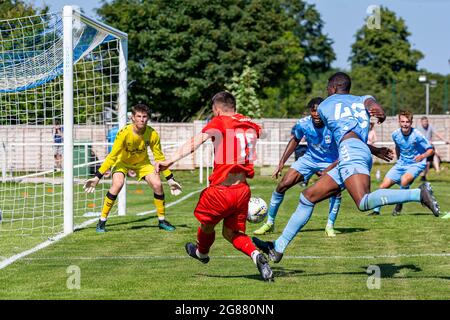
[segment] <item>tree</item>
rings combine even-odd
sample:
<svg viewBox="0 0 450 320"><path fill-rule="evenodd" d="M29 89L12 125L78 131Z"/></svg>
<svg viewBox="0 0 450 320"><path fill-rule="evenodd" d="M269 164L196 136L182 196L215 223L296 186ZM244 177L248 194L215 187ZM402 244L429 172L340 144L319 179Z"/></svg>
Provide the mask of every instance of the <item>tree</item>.
<svg viewBox="0 0 450 320"><path fill-rule="evenodd" d="M320 13L316 10L315 5L308 4L304 1L294 0L280 0L282 8L284 9L286 14L293 23L292 29L294 34L299 41L300 46L304 52L304 61L302 65L306 75L324 72L329 70L332 62L336 57L332 47L333 41L327 35L323 33L323 28L324 24L321 18Z"/></svg>
<svg viewBox="0 0 450 320"><path fill-rule="evenodd" d="M390 84L400 72L417 71L418 61L424 57L420 51L412 49L408 38L410 34L403 18L397 18L396 14L385 7L381 7L381 29L370 29L366 24L356 32L356 41L352 46L352 50L350 58L352 70L362 67L370 72L370 77L375 76L377 81L386 86Z"/></svg>
<svg viewBox="0 0 450 320"><path fill-rule="evenodd" d="M305 96L309 86L305 75L303 61L304 63L305 51L300 45L299 39L290 31L287 31L282 38L283 44L283 53L286 58L286 65L280 78L276 85L263 88L263 98L261 101L264 117L281 117L292 116L297 117L300 113L299 109L303 109Z"/></svg>
<svg viewBox="0 0 450 320"><path fill-rule="evenodd" d="M335 58L335 54L332 47L332 40L327 37L323 32L323 22L320 16L314 5L308 4L304 1L292 0L280 0L280 4L286 16L286 23L288 27L280 40L283 42L283 53L286 58L285 67L284 65L282 76L276 80L273 85L264 87L262 96L261 103L265 117L298 117L302 112L306 104L306 98L313 87L314 79L320 74L329 70L331 63Z"/></svg>
<svg viewBox="0 0 450 320"><path fill-rule="evenodd" d="M300 85L302 90L292 90L296 96L308 88L307 83L303 83L304 74L326 68L334 57L329 40L325 37L316 37L321 31L321 22L313 6L307 5L302 1L285 0L120 0L112 0L101 7L98 12L105 22L128 33L129 37L129 77L136 81L130 92L129 99L132 104L140 101L148 103L152 109L162 113L162 120L181 120L188 119L197 113L216 92L223 90L234 74L242 74L246 61L258 75L258 96L266 96L261 92L266 88L272 88L285 99L286 89ZM285 54L291 49L299 51L292 56ZM284 47L288 41L289 47Z"/></svg>
<svg viewBox="0 0 450 320"><path fill-rule="evenodd" d="M0 3L0 19L10 19L22 17L31 16L48 12L48 6L41 9L35 8L30 4L26 4L25 1L19 0L2 0Z"/></svg>
<svg viewBox="0 0 450 320"><path fill-rule="evenodd" d="M256 90L258 87L258 75L255 70L248 65L246 65L242 73L243 74L233 76L232 83L225 87L236 97L236 102L237 112L252 118L261 118L262 115L260 106L259 101L256 94Z"/></svg>
<svg viewBox="0 0 450 320"><path fill-rule="evenodd" d="M246 61L250 61L251 67L259 74L259 85L265 85L280 77L286 58L283 54L280 39L284 31L285 21L283 14L278 4L270 0L241 1L237 0L158 0L152 1L130 0L114 0L109 3L104 3L98 12L105 22L128 33L129 37L129 76L137 82L130 90L129 100L132 104L141 101L149 104L153 110L161 112L164 120L180 120L187 119L193 115L217 92L223 90L235 73L240 74Z"/></svg>

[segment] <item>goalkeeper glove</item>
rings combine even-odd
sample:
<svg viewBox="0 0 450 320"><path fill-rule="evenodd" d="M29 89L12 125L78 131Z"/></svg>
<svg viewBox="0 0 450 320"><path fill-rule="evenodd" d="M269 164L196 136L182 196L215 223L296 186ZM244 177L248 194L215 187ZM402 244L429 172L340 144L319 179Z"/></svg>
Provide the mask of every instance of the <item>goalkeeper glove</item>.
<svg viewBox="0 0 450 320"><path fill-rule="evenodd" d="M98 183L100 179L96 176L96 177L89 179L86 181L83 187L86 193L93 193L95 190L95 188Z"/></svg>
<svg viewBox="0 0 450 320"><path fill-rule="evenodd" d="M177 196L181 194L182 192L182 186L176 181L172 178L171 178L167 180L167 181L169 185L170 191L172 195Z"/></svg>

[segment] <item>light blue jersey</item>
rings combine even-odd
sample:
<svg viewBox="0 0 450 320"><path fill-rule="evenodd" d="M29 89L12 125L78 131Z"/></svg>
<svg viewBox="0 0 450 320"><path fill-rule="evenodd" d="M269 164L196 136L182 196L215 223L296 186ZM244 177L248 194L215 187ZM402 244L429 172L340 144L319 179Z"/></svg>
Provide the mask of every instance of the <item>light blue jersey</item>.
<svg viewBox="0 0 450 320"><path fill-rule="evenodd" d="M318 112L322 120L332 133L335 141L338 146L339 156L339 165L327 173L338 185L344 188L344 181L354 174L361 174L370 175L370 171L372 166L372 158L371 153L366 143L368 138L369 128L370 116L364 105L365 100L369 98L375 99L371 96L356 96L348 94L334 94L323 101L318 108ZM353 138L341 141L345 134L353 131L360 139Z"/></svg>
<svg viewBox="0 0 450 320"><path fill-rule="evenodd" d="M337 146L333 140L331 131L324 126L321 129L314 126L311 116L308 116L297 121L296 125L292 128L291 133L295 136L298 141L305 137L308 147L304 157L309 158L313 162L333 163L338 157L338 153Z"/></svg>
<svg viewBox="0 0 450 320"><path fill-rule="evenodd" d="M339 154L337 146L332 137L331 131L324 126L320 128L315 127L311 116L307 116L297 121L296 125L292 128L291 133L298 141L305 137L308 146L305 155L299 158L292 164L291 168L295 170L303 176L303 181L308 181L312 175L319 171L323 171L338 159ZM278 210L284 198L284 193L279 193L275 190L270 201L268 215L268 224L274 224ZM330 198L330 206L329 217L327 225L333 226L336 220L340 205L341 196Z"/></svg>
<svg viewBox="0 0 450 320"><path fill-rule="evenodd" d="M399 158L396 164L387 172L386 177L396 183L400 184L402 176L408 172L414 179L418 177L422 171L426 168L426 158L417 163L414 159L417 155L423 154L426 150L434 148L432 146L425 137L419 130L412 128L409 135L403 135L400 127L392 133L392 138L399 153Z"/></svg>
<svg viewBox="0 0 450 320"><path fill-rule="evenodd" d="M416 164L416 161L413 159L418 155L423 154L426 150L434 148L432 146L419 130L412 128L410 134L406 136L402 133L401 128L399 128L392 133L392 139L399 151L399 158L397 163L403 166L407 165ZM426 163L426 159L424 159L420 162Z"/></svg>
<svg viewBox="0 0 450 320"><path fill-rule="evenodd" d="M365 100L369 98L374 98L371 96L356 96L348 94L334 94L323 101L318 108L318 112L322 120L332 133L337 145L339 145L344 135L349 132L354 132L366 144L368 137L370 116L364 105Z"/></svg>

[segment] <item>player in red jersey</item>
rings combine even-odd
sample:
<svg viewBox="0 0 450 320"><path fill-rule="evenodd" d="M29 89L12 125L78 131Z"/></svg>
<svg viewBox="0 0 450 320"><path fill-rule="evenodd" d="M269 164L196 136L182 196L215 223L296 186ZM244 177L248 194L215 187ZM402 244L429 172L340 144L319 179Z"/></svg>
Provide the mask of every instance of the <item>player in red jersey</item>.
<svg viewBox="0 0 450 320"><path fill-rule="evenodd" d="M170 159L156 164L156 171L167 169L177 161L195 151L198 147L209 139L212 139L214 146L214 168L212 174L209 178L210 186L203 190L194 212L195 216L201 225L198 229L197 236L197 244L187 243L185 248L188 255L204 263L209 263L208 253L215 239L215 227L220 221L224 220L222 233L225 239L231 243L238 250L249 256L256 265L263 279L269 281L273 279L273 273L265 256L259 252L249 237L245 234L249 200L251 195L251 190L245 179L254 177L253 163L256 157L255 151L256 141L262 129L250 119L236 112L236 102L234 96L227 92L218 92L211 101L214 118L204 127L200 133L187 142L176 151Z"/></svg>

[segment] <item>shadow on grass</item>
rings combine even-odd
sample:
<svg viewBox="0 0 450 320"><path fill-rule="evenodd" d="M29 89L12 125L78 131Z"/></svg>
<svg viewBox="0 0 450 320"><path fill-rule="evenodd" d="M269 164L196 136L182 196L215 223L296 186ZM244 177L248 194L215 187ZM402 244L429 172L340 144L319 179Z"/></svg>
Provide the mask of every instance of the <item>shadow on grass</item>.
<svg viewBox="0 0 450 320"><path fill-rule="evenodd" d="M145 222L148 222L148 224L139 225L135 226L132 226L128 229L135 230L149 228L159 228L158 225L157 220L157 216L152 216L148 217L143 217L138 219L119 222L113 222L109 220L108 221L106 226L108 232L110 231L114 231L125 230L120 228L114 228L123 225L127 225ZM178 227L182 228L186 228L190 229L191 227L190 225L184 224L180 224L178 225L174 225L177 229ZM84 228L82 229L76 229L74 232L82 231L86 229ZM89 228L96 228L96 224L94 224Z"/></svg>
<svg viewBox="0 0 450 320"><path fill-rule="evenodd" d="M160 227L156 224L152 225L145 225L133 226L129 229L136 230L150 228L158 228ZM180 224L178 225L173 225L177 228L184 228L191 229L191 226L186 224Z"/></svg>
<svg viewBox="0 0 450 320"><path fill-rule="evenodd" d="M434 216L431 212L429 213L408 213L403 215L407 215L420 216L428 216L432 217L430 216L434 217Z"/></svg>
<svg viewBox="0 0 450 320"><path fill-rule="evenodd" d="M349 233L362 232L368 231L368 229L364 228L335 228L333 229L339 233L345 234ZM324 232L325 228L320 228L322 229L305 229L300 232Z"/></svg>
<svg viewBox="0 0 450 320"><path fill-rule="evenodd" d="M367 272L368 266L361 266L362 271L346 272L334 272L314 273L310 273L303 270L288 269L281 266L271 266L274 274L275 284L277 278L285 278L298 276L301 277L316 277L340 275L372 276L374 274ZM401 273L402 270L406 269L413 272L422 272L421 268L413 264L401 265L397 265L390 263L385 264L377 264L381 272L381 278L388 279L435 279L450 280L450 276L418 276L420 277L406 275L400 276L395 276ZM231 279L244 278L252 280L263 281L255 268L255 272L251 274L227 275L221 275L200 273L194 274L197 276L212 278Z"/></svg>
<svg viewBox="0 0 450 320"><path fill-rule="evenodd" d="M384 264L376 264L380 269L380 275L382 279L435 279L450 280L450 276L418 276L420 277L406 275L400 276L395 276L400 274L402 270L406 269L413 272L420 272L423 270L421 268L413 264L400 265L396 265L392 263L386 263ZM357 272L337 272L315 273L305 273L305 271L288 270L281 267L274 267L272 268L276 277L280 277L289 276L297 274L301 274L300 277L314 277L336 275L361 275L370 276L374 273L367 273L368 266L360 266L363 271Z"/></svg>
<svg viewBox="0 0 450 320"><path fill-rule="evenodd" d="M224 279L229 278L244 278L252 280L262 281L260 274L259 274L257 269L255 267L255 273L253 274L248 274L242 275L244 274L236 275L220 275L202 274L198 273L197 276L201 276L211 278L220 278ZM275 280L275 282L277 277L284 277L295 276L295 275L304 273L304 271L300 270L296 270L280 268L272 268Z"/></svg>

